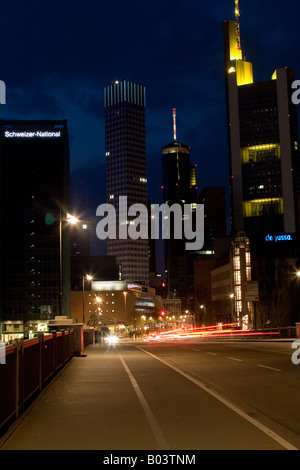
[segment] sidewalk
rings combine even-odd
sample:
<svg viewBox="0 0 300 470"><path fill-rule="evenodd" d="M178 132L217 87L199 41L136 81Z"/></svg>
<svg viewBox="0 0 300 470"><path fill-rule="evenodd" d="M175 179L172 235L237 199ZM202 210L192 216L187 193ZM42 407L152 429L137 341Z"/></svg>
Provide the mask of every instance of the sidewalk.
<svg viewBox="0 0 300 470"><path fill-rule="evenodd" d="M7 433L0 439L0 450L92 450L155 449L156 444L143 413L135 412L139 405L136 396L114 347L108 349L99 343L86 347L84 357L74 357L70 362L41 393L35 401L11 427Z"/></svg>

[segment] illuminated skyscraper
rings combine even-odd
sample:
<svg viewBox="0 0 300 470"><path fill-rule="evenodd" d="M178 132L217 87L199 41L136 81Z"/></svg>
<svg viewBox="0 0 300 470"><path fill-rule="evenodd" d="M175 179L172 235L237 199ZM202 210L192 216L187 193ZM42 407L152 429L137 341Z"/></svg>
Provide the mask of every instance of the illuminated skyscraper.
<svg viewBox="0 0 300 470"><path fill-rule="evenodd" d="M68 131L66 121L0 121L0 195L1 199L0 210L0 250L1 256L0 277L2 321L30 321L51 319L56 315L69 315L70 268L69 263L70 250L68 230L64 221L69 210L70 188L69 152Z"/></svg>
<svg viewBox="0 0 300 470"><path fill-rule="evenodd" d="M223 26L224 42L224 58L227 98L230 165L231 212L232 230L234 234L243 229L251 240L252 247L270 233L296 233L299 229L299 197L300 193L299 178L298 136L296 107L291 100L292 90L291 85L294 79L294 70L288 67L277 69L269 80L254 83L252 64L244 60L241 47L238 0L236 0L235 21L225 21Z"/></svg>
<svg viewBox="0 0 300 470"><path fill-rule="evenodd" d="M177 141L176 118L176 111L174 107L173 112L173 134L174 140L162 148L162 182L163 202L171 206L175 204L183 205L188 204L195 207L197 203L197 190L196 165L190 163L190 147L178 141ZM179 239L175 239L171 232L169 240L165 240L165 261L168 283L168 293L169 297L180 297L183 301L183 305L188 308L184 303L184 299L188 300L193 289L193 262L194 252L189 252L185 250L185 238ZM173 222L171 219L170 224L171 231L173 226Z"/></svg>
<svg viewBox="0 0 300 470"><path fill-rule="evenodd" d="M106 191L107 203L115 206L117 217L117 225L125 223L127 227L135 222L128 217L125 221L119 220L119 197L127 196L127 208L137 203L142 204L147 208L147 182L146 149L145 102L145 87L124 80L114 82L105 88L104 94L105 104L105 140L106 162ZM123 239L117 235L117 239L107 239L108 254L116 257L118 264L122 265L122 271L123 279L148 284L149 274L149 247L148 240L144 239L133 240L129 238Z"/></svg>

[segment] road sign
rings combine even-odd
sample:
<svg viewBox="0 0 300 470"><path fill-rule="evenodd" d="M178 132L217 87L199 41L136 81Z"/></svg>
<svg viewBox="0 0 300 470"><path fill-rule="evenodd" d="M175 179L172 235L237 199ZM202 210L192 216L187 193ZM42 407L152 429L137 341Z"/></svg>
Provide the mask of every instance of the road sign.
<svg viewBox="0 0 300 470"><path fill-rule="evenodd" d="M246 287L245 291L246 301L259 301L259 290L258 281L250 281L246 282Z"/></svg>

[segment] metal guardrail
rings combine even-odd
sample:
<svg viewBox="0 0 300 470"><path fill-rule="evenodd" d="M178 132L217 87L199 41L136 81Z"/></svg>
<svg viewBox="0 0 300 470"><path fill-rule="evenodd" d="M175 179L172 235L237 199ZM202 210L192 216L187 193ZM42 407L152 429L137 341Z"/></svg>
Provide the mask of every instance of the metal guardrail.
<svg viewBox="0 0 300 470"><path fill-rule="evenodd" d="M0 364L0 433L13 419L17 419L30 401L31 398L41 391L43 387L56 373L74 354L74 339L72 330L64 330L40 335L35 339L17 341L12 345L6 346L6 357L5 364Z"/></svg>

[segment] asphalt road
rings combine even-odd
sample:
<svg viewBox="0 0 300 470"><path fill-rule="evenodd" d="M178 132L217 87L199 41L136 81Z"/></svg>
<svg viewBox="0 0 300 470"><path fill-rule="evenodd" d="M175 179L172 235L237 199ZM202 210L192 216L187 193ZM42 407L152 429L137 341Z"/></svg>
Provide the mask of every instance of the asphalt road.
<svg viewBox="0 0 300 470"><path fill-rule="evenodd" d="M173 341L149 344L144 342L119 343L114 346L96 344L86 347L86 357L75 357L43 391L35 401L0 440L0 450L153 450L171 451L190 450L300 450L300 364L292 363L292 342L270 341L209 341L189 342Z"/></svg>

